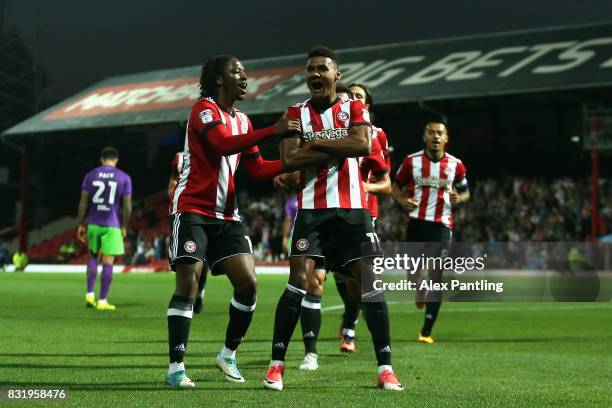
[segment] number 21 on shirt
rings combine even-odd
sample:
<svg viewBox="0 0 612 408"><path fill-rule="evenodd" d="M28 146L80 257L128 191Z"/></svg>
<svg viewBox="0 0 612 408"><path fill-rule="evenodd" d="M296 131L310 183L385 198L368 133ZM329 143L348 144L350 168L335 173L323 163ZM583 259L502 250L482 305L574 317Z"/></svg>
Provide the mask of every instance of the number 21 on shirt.
<svg viewBox="0 0 612 408"><path fill-rule="evenodd" d="M92 185L97 189L91 201L95 204L106 204L103 196L107 186L107 184L110 191L108 198L108 204L112 206L115 202L115 199L117 187L117 182L110 180L105 182L98 180L93 180Z"/></svg>

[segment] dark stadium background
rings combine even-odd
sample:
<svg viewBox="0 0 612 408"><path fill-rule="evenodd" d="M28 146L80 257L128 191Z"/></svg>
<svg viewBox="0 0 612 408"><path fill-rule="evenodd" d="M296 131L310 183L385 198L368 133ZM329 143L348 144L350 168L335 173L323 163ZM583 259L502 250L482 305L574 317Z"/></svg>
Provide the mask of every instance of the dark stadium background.
<svg viewBox="0 0 612 408"><path fill-rule="evenodd" d="M237 7L221 2L173 2L171 7L162 3L140 2L108 2L95 4L73 1L26 3L5 0L0 2L2 46L23 57L17 62L5 58L5 70L13 71L2 84L3 109L0 113L0 131L104 78L128 73L201 64L208 55L231 53L245 59L300 53L317 44L324 44L337 49L472 34L593 22L612 15L612 3L606 1L576 2L447 2L443 5L420 2L291 2L243 2ZM596 89L546 92L493 97L489 96L428 102L429 107L447 114L451 130L449 152L463 159L468 167L470 180L477 185L479 180L510 176L539 177L546 183L561 177L571 177L587 185L591 169L591 155L570 138L582 133L581 102L588 100L610 103L611 88ZM98 152L104 145L116 145L121 153L120 167L132 175L136 198L164 190L173 154L182 149L183 123L61 132L11 138L17 145L27 145L29 156L29 228L38 227L60 216L75 215L82 175L98 163ZM392 157L394 170L405 154L421 149L421 125L427 113L414 102L375 108L376 123L388 132L394 151ZM10 238L14 230L21 173L19 154L2 144L0 160L9 170L9 183L0 185L0 229ZM274 193L270 183L244 182L244 174L240 174L239 186L253 197L267 197ZM260 145L266 158L278 158L277 147L272 141ZM275 115L251 116L256 128L274 123ZM612 166L609 160L600 160L601 175L611 174ZM269 41L281 34L285 41Z"/></svg>

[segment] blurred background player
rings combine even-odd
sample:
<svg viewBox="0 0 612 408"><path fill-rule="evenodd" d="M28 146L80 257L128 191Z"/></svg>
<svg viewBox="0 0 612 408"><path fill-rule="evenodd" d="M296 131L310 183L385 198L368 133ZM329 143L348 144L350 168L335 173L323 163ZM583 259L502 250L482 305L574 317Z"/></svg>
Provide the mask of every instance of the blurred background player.
<svg viewBox="0 0 612 408"><path fill-rule="evenodd" d="M360 167L364 183L364 189L368 206L373 224L378 216L378 196L389 194L391 190L391 183L388 173L391 169L390 150L387 136L383 129L372 125L372 139L373 143L372 152L373 154L375 145L379 145L388 170L384 175L376 175L372 170L372 164L378 155L371 154L369 159L361 162ZM338 337L342 340L340 350L349 353L355 351L355 328L358 321L359 311L359 299L355 295L355 288L352 297L347 291L353 284L342 275L337 273L334 276L337 289L344 303L344 312L342 316L341 328ZM371 110L374 105L371 91L364 84L352 83L349 88L353 98L361 101ZM371 113L372 123L375 115Z"/></svg>
<svg viewBox="0 0 612 408"><path fill-rule="evenodd" d="M351 275L350 271L339 262L336 255L338 251L338 242L334 241L333 246L324 249L325 261L315 264L315 270L321 268L334 273L334 280L343 301L345 309L343 316L343 323L340 334L342 341L339 351L350 353L355 352L355 334L354 330L360 307L360 289ZM371 151L369 155L359 158L359 168L366 197L371 199L376 194L389 194L391 190L391 184L388 167L376 138L372 136L371 143ZM303 370L318 370L318 355L316 346L321 324L321 309L311 309L303 307L300 314L300 318L305 349L305 357L299 368ZM339 98L354 99L349 87L341 83L336 84L336 93ZM307 289L307 293L316 292L316 288L309 285ZM316 280L310 280L309 284L317 284ZM369 214L374 218L378 214ZM350 322L344 321L351 318Z"/></svg>
<svg viewBox="0 0 612 408"><path fill-rule="evenodd" d="M407 230L406 241L413 242L434 243L425 246L425 257L444 257L450 249L453 225L452 208L468 201L470 197L466 175L466 169L461 160L447 153L445 147L448 141L448 128L445 122L440 120L432 120L425 123L423 138L425 149L406 156L398 170L392 189L392 196L409 214L410 218ZM442 296L441 291L429 291L426 295L425 318L423 326L418 335L418 341L430 344L434 342L431 333L441 306ZM442 282L442 270L428 270L428 279L433 282ZM421 303L417 301L417 307L422 307Z"/></svg>
<svg viewBox="0 0 612 408"><path fill-rule="evenodd" d="M170 267L175 271L176 287L167 309L169 357L170 362L166 382L170 387L191 388L196 386L186 375L183 360L188 340L198 280L206 260L213 275L226 275L235 289L229 307L229 317L224 344L216 359L216 365L223 373L227 381L244 382L236 361L236 351L250 325L256 302L256 280L252 246L248 230L241 220L238 210L234 176L240 160L255 179L270 179L282 172L280 161L263 161L256 144L260 141L278 135L300 131L299 121L282 118L275 125L254 132L247 116L234 108L234 104L245 97L247 85L247 75L241 62L233 56L221 55L209 59L204 65L200 79L201 97L192 107L188 121L183 156L184 164L174 191L170 213L171 240L169 251Z"/></svg>
<svg viewBox="0 0 612 408"><path fill-rule="evenodd" d="M167 190L169 199L172 200L175 188L178 182L179 175L183 168L184 161L183 160L183 152L177 152L174 156ZM209 269L204 260L204 265L198 281L198 286L193 308L193 313L199 314L203 308L203 301L205 293L205 287Z"/></svg>
<svg viewBox="0 0 612 408"><path fill-rule="evenodd" d="M373 254L362 254L361 242L368 242L375 246L377 240L366 205L363 187L360 179L358 157L369 154L371 130L368 110L362 102L337 98L335 87L341 75L338 66L338 56L327 47L316 47L309 52L305 72L306 82L311 99L288 108L287 115L290 119L301 119L303 134L284 138L279 145L284 171L300 170L300 190L298 194L298 210L292 236L289 280L276 308L271 360L263 382L265 388L282 391L286 354L290 340L300 315L300 308L320 309L325 272L315 271L315 260L324 258L323 251L334 238L343 240L339 256L341 264L350 268L354 278L363 281L364 287L372 287L371 261ZM396 378L391 365L390 331L387 305L382 292L371 290L363 293L365 319L371 333L378 365L377 386L389 390L403 390L402 386ZM306 290L315 287L312 293Z"/></svg>
<svg viewBox="0 0 612 408"><path fill-rule="evenodd" d="M293 192L287 199L284 208L284 218L282 230L283 236L283 249L288 256L290 254L291 242L291 235L296 214L297 214L298 206L297 195Z"/></svg>
<svg viewBox="0 0 612 408"><path fill-rule="evenodd" d="M116 306L106 302L112 279L113 264L116 256L124 255L124 244L123 240L126 236L128 225L132 210L132 185L130 176L116 167L119 160L119 151L113 147L105 147L101 152L100 161L102 165L89 172L83 179L81 196L78 211L78 221L77 238L83 243L87 242L89 253L87 265L87 282L86 307L94 307L99 310L115 310ZM94 289L97 275L98 263L101 256L102 269L99 300L95 302Z"/></svg>

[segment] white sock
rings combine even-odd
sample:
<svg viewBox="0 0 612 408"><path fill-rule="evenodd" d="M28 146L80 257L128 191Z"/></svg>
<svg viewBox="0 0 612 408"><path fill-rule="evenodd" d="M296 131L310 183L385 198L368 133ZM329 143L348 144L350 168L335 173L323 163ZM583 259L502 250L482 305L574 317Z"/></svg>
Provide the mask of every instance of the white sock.
<svg viewBox="0 0 612 408"><path fill-rule="evenodd" d="M381 374L383 371L388 370L392 372L393 372L392 366L390 365L380 365L377 370L378 374Z"/></svg>
<svg viewBox="0 0 612 408"><path fill-rule="evenodd" d="M236 351L237 350L231 350L224 346L221 351L220 353L220 357L223 358L228 358L235 359Z"/></svg>
<svg viewBox="0 0 612 408"><path fill-rule="evenodd" d="M276 365L280 365L284 367L285 366L285 362L280 360L271 360L269 367L275 366Z"/></svg>
<svg viewBox="0 0 612 408"><path fill-rule="evenodd" d="M203 288L200 293L200 296L203 300L205 293L205 288Z"/></svg>
<svg viewBox="0 0 612 408"><path fill-rule="evenodd" d="M98 302L98 304L107 304L107 300L105 299L99 299Z"/></svg>
<svg viewBox="0 0 612 408"><path fill-rule="evenodd" d="M346 336L353 338L355 337L355 330L351 329L345 329L347 328L343 329L343 335Z"/></svg>
<svg viewBox="0 0 612 408"><path fill-rule="evenodd" d="M178 371L184 371L185 369L184 363L183 362L179 363L174 362L169 364L168 374L172 374Z"/></svg>
<svg viewBox="0 0 612 408"><path fill-rule="evenodd" d="M93 292L87 292L86 295L88 297L95 297L95 293Z"/></svg>

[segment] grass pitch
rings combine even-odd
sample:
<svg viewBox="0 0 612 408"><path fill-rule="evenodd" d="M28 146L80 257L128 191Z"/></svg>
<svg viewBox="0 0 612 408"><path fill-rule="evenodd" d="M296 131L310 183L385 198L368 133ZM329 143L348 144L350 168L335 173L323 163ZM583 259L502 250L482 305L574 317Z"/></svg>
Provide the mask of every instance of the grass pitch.
<svg viewBox="0 0 612 408"><path fill-rule="evenodd" d="M365 407L537 407L607 407L612 403L612 303L444 303L434 333L435 345L416 344L415 339L424 315L409 303L390 304L394 369L407 389L402 394L375 389L375 359L365 322L361 321L357 329L357 352L353 355L339 354L336 337L341 311L339 298L330 277L323 302L323 325L319 341L320 369L315 372L301 372L297 368L303 356L299 325L288 352L284 391L280 393L262 389L261 384L270 356L274 310L287 278L283 276L260 275L257 308L251 328L237 355L240 368L247 381L243 384L227 383L214 365L214 359L223 344L231 287L225 277L209 277L203 313L194 317L185 363L188 374L198 385L195 390L176 390L165 388L164 379L167 368L167 331L165 313L173 288L173 274L122 274L114 277L109 300L119 307L114 313L97 311L84 308L85 279L83 274L0 273L0 387L4 395L0 397L0 406L27 406L35 403L6 401L7 388L59 388L68 390L68 399L55 406L238 407Z"/></svg>

